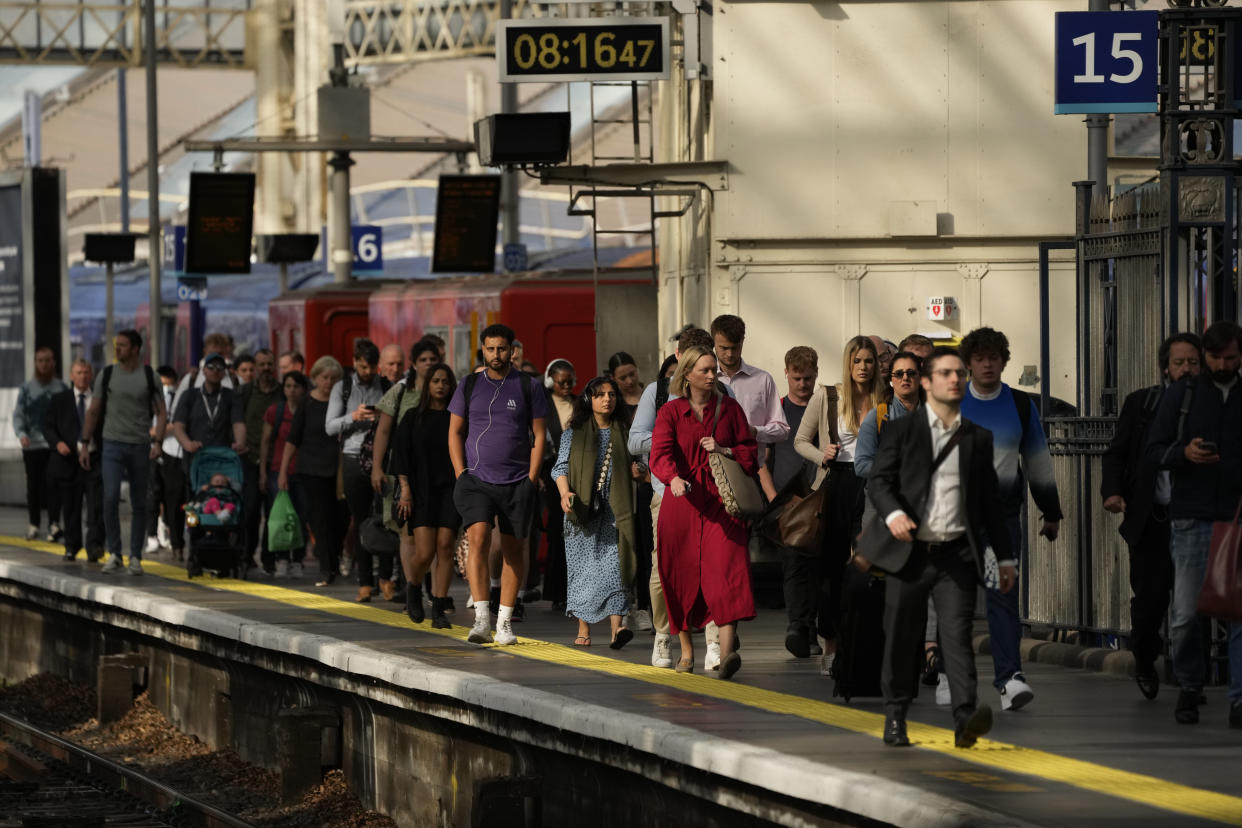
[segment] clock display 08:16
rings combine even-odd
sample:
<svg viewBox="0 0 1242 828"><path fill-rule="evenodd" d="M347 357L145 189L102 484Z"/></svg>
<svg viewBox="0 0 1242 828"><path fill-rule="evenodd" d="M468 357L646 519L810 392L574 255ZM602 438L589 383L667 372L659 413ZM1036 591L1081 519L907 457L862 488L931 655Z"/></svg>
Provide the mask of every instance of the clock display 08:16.
<svg viewBox="0 0 1242 828"><path fill-rule="evenodd" d="M620 64L630 70L649 70L649 62L656 49L657 41L653 39L624 39L618 46L616 33L611 31L599 31L592 33L580 30L570 39L563 39L554 32L545 32L537 38L528 32L518 35L513 43L513 59L520 70L532 70L537 65L546 71L562 68L577 70L617 70Z"/></svg>

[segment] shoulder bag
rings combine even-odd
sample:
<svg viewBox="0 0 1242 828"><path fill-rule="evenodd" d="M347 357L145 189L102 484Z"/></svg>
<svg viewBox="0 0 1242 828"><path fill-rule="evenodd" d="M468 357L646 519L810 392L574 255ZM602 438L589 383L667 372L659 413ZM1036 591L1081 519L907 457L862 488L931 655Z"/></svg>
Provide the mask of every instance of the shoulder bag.
<svg viewBox="0 0 1242 828"><path fill-rule="evenodd" d="M737 461L718 452L713 452L708 455L709 465L722 502L728 514L741 519L748 520L761 516L766 506L762 491L756 479L747 473ZM721 395L717 394L712 436L715 437L721 415L722 401Z"/></svg>
<svg viewBox="0 0 1242 828"><path fill-rule="evenodd" d="M782 546L798 549L815 550L819 548L823 530L824 503L828 489L826 481L817 488L808 492L805 483L796 485L803 477L798 474L773 502L769 508L766 534L770 540ZM838 430L838 397L835 387L823 385L824 391L824 403L828 421L830 442L835 444L840 442ZM790 485L796 486L792 491Z"/></svg>
<svg viewBox="0 0 1242 828"><path fill-rule="evenodd" d="M1218 521L1214 523L1204 582L1197 601L1197 610L1200 614L1226 620L1242 621L1242 528L1238 521L1242 513L1242 499L1230 521Z"/></svg>

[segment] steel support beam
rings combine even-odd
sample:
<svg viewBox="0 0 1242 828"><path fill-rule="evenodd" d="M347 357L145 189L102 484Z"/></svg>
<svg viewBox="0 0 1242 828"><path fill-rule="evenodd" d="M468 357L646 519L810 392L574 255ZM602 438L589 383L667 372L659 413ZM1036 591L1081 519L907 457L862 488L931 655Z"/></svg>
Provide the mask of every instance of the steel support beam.
<svg viewBox="0 0 1242 828"><path fill-rule="evenodd" d="M539 169L541 184L552 184L597 185L623 187L641 187L684 186L690 184L702 185L713 191L728 190L728 161L689 161L669 163L621 163L596 166L584 165L571 165L550 167Z"/></svg>
<svg viewBox="0 0 1242 828"><path fill-rule="evenodd" d="M186 152L232 152L251 153L274 152L398 152L452 154L473 152L475 148L473 142L436 138L400 138L351 141L336 141L313 139L265 138L244 138L240 139L206 140L187 140L184 144Z"/></svg>

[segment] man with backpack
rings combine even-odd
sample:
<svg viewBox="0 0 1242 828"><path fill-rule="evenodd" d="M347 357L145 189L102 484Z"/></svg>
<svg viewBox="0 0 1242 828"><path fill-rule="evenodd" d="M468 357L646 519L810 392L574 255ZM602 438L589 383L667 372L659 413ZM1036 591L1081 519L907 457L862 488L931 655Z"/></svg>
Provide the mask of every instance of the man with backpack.
<svg viewBox="0 0 1242 828"><path fill-rule="evenodd" d="M263 417L268 408L284 399L283 390L275 375L276 357L270 349L262 348L254 353L254 379L241 386L236 394L246 427L246 450L242 457L244 471L243 494L243 516L246 533L246 547L249 552L260 549L260 560L265 572L274 573L275 561L267 549L266 538L260 536L260 526L266 497L260 486L259 454L264 422Z"/></svg>
<svg viewBox="0 0 1242 828"><path fill-rule="evenodd" d="M1242 496L1242 326L1224 320L1211 325L1202 336L1205 370L1200 378L1190 374L1170 387L1157 408L1147 448L1147 459L1172 472L1169 507L1171 556L1173 564L1173 594L1169 625L1174 676L1181 688L1174 712L1179 725L1199 722L1199 704L1205 677L1205 657L1198 608L1217 528L1235 523ZM1242 622L1230 619L1228 648L1229 700L1228 727L1242 730ZM1222 553L1229 554L1229 541L1223 538ZM1236 617L1237 604L1228 607Z"/></svg>
<svg viewBox="0 0 1242 828"><path fill-rule="evenodd" d="M970 372L970 382L960 408L962 416L992 432L995 464L1011 547L1016 559L998 561L999 567L1017 566L1025 546L1021 520L1027 485L1042 516L1040 535L1052 542L1056 539L1062 514L1048 444L1033 400L1026 394L1000 381L1011 356L1007 336L987 326L971 331L960 343L959 351ZM1021 630L1017 589L1004 592L990 587L985 590L989 632L995 672L994 685L1000 694L1002 710L1018 710L1035 697L1021 670L1020 642Z"/></svg>
<svg viewBox="0 0 1242 828"><path fill-rule="evenodd" d="M530 532L538 498L537 481L544 453L546 398L533 379L513 366L511 357L515 334L507 325L489 325L480 336L486 368L465 378L450 401L449 450L456 477L453 499L465 528L470 550L467 568L476 619L467 640L479 644L493 642L489 601L490 581L488 556L480 551L489 549L493 520L498 523L503 564L495 643L506 645L517 643L511 625L519 590L525 579L526 557L525 540Z"/></svg>
<svg viewBox="0 0 1242 828"><path fill-rule="evenodd" d="M1142 694L1150 700L1158 695L1160 680L1154 662L1163 649L1160 631L1167 612L1173 581L1173 567L1170 552L1169 505L1172 493L1171 473L1145 456L1150 427L1167 388L1187 377L1198 377L1202 360L1202 343L1197 335L1179 332L1165 340L1157 353L1164 383L1135 391L1125 398L1116 426L1114 437L1102 459L1101 497L1106 511L1125 515L1119 530L1129 549L1132 629L1129 645L1135 660L1135 679Z"/></svg>
<svg viewBox="0 0 1242 828"><path fill-rule="evenodd" d="M345 497L352 519L351 535L357 559L359 588L357 602L370 602L375 588L375 578L372 572L371 552L361 543L359 533L363 521L373 513L375 499L369 473L363 470L361 457L364 441L376 423L378 415L376 408L390 387L389 381L378 374L380 350L370 339L361 338L354 343L354 372L349 372L333 386L326 416L325 429L328 435L341 439L343 458L343 482ZM381 582L388 585L386 592L393 589L391 582L393 562L391 555L381 555L379 559L379 575ZM343 560L342 570L347 571L348 563Z"/></svg>
<svg viewBox="0 0 1242 828"><path fill-rule="evenodd" d="M117 363L106 367L97 380L82 431L84 438L79 447L79 461L84 469L91 469L90 435L94 433L97 422L103 420L101 462L103 483L103 515L107 549L111 555L101 571L112 574L122 569L119 507L121 482L128 476L132 511L129 570L132 575L143 575L141 563L146 529L146 492L150 461L160 455L159 441L151 439L151 415L156 417L155 433L163 433L167 420L167 411L153 370L140 362L142 340L137 331L126 329L117 334L114 347Z"/></svg>

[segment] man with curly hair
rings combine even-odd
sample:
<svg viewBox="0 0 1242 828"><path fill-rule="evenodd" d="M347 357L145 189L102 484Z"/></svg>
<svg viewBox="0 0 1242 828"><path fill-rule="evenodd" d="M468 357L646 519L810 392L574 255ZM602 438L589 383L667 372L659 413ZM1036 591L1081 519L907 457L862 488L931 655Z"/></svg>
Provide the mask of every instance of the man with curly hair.
<svg viewBox="0 0 1242 828"><path fill-rule="evenodd" d="M1020 515L1028 486L1043 519L1040 534L1051 541L1056 539L1062 514L1048 446L1035 403L1025 392L1013 389L1000 379L1011 355L1006 335L987 326L971 331L960 343L959 351L970 372L971 378L960 410L963 416L993 433L995 467L1001 490L1000 495L1015 560L999 561L999 566L1018 566L1024 546ZM1021 670L1020 644L1021 632L1017 589L1004 593L990 584L986 590L987 615L995 671L994 684L1001 697L1001 710L1018 710L1035 697Z"/></svg>

